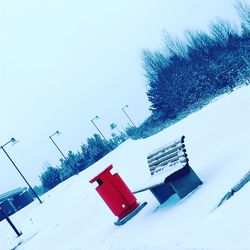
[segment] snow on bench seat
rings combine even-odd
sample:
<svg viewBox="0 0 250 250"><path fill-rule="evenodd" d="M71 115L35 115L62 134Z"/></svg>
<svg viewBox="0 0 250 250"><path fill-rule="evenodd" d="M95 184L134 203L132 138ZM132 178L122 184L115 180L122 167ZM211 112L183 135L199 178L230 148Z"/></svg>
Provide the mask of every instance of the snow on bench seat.
<svg viewBox="0 0 250 250"><path fill-rule="evenodd" d="M141 184L135 189L133 191L134 194L148 190L150 190L160 203L165 202L169 197L175 193L181 198L185 197L189 193L202 183L200 179L189 165L189 160L188 159L184 142L185 136L181 136L181 137L157 149L150 153L147 157L148 165L151 177L146 183Z"/></svg>

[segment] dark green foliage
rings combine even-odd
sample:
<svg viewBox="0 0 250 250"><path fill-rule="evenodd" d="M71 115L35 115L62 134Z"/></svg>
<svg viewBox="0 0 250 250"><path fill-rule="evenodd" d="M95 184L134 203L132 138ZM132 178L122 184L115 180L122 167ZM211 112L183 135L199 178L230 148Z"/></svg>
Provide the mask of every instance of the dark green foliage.
<svg viewBox="0 0 250 250"><path fill-rule="evenodd" d="M141 137L138 135L138 129L134 127L129 127L127 128L126 129L126 133L129 137L133 139L137 139Z"/></svg>
<svg viewBox="0 0 250 250"><path fill-rule="evenodd" d="M112 133L111 136L112 136L110 140L109 139L109 144L114 148L118 147L120 144L127 140L128 136L124 133L120 133L118 136L116 133Z"/></svg>
<svg viewBox="0 0 250 250"><path fill-rule="evenodd" d="M148 137L159 132L164 128L167 126L167 125L162 117L163 117L161 114L155 113L152 115L143 122L138 128L130 127L126 129L127 134L130 138L135 139L147 138Z"/></svg>
<svg viewBox="0 0 250 250"><path fill-rule="evenodd" d="M114 148L115 148L128 139L128 134L125 133L120 130L115 123L111 123L113 124L110 124L110 127L112 132L111 136L113 137L109 140L109 144ZM116 129L116 133L114 132Z"/></svg>
<svg viewBox="0 0 250 250"><path fill-rule="evenodd" d="M137 131L129 129L127 134L132 134L132 137L143 137L147 135L148 127L153 128L152 134L159 130L162 126L159 124L168 124L182 116L186 111L194 109L203 102L212 98L217 95L227 91L232 91L235 86L241 84L243 79L249 79L250 74L249 70L250 54L250 10L248 6L239 4L238 9L242 18L242 29L240 32L228 22L220 20L215 23L211 24L209 33L198 31L195 32L187 31L185 42L172 38L168 35L165 41L165 50L156 52L144 51L143 56L144 64L148 86L147 95L151 105L152 117L146 120Z"/></svg>
<svg viewBox="0 0 250 250"><path fill-rule="evenodd" d="M110 148L106 141L103 140L100 135L96 134L94 134L93 137L87 139L87 147L85 147L85 151L82 151L84 159L86 155L86 157L89 163L91 164L97 161L110 152ZM83 150L83 147L82 148Z"/></svg>
<svg viewBox="0 0 250 250"><path fill-rule="evenodd" d="M78 173L85 168L81 165L82 157L80 153L79 152L76 154L69 150L66 161L65 159L60 159L61 164L60 165L60 176L62 181Z"/></svg>
<svg viewBox="0 0 250 250"><path fill-rule="evenodd" d="M82 144L81 148L81 152L76 153L69 151L66 159L60 159L60 164L56 169L48 165L46 170L41 174L40 179L43 185L39 188L39 192L46 192L47 191L54 187L62 181L63 181L85 169L103 157L111 151L110 145L114 149L128 138L127 135L119 131L119 135L112 133L112 138L108 141L109 145L105 140L103 140L99 134L94 134L93 137L87 139L87 144ZM112 129L117 128L113 124Z"/></svg>
<svg viewBox="0 0 250 250"><path fill-rule="evenodd" d="M60 170L51 166L49 166L42 174L40 177L40 179L42 183L44 190L49 190L53 188L61 182L60 174Z"/></svg>
<svg viewBox="0 0 250 250"><path fill-rule="evenodd" d="M43 185L38 185L40 186L37 185L33 187L33 189L38 196L40 196L44 194L47 190L44 190L44 189ZM29 189L29 192L33 198L36 198L33 192Z"/></svg>

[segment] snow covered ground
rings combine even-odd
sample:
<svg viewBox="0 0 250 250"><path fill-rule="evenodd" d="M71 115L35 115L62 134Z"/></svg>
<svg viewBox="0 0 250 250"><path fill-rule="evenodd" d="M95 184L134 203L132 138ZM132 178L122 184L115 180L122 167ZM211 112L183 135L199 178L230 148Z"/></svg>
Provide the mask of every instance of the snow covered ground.
<svg viewBox="0 0 250 250"><path fill-rule="evenodd" d="M250 249L250 215L250 181L243 188L218 208L216 208L222 198L250 169L250 85L234 91L231 95L224 95L198 112L194 113L178 123L147 139L134 141L129 140L121 145L114 151L86 170L62 183L40 198L44 201L41 205L36 201L12 216L12 221L23 234L18 239L5 220L0 223L0 250L16 249L21 250L95 250L145 250L218 249L222 250L227 249L237 250ZM112 163L114 167L113 172L118 172L130 188L134 188L149 178L149 173L146 160L147 153L181 135L186 135L186 146L191 166L202 180L203 184L181 201L175 194L161 206L149 191L135 195L139 201L147 201L148 205L125 225L118 227L113 224L116 219L95 190L96 184L90 184L88 181Z"/></svg>

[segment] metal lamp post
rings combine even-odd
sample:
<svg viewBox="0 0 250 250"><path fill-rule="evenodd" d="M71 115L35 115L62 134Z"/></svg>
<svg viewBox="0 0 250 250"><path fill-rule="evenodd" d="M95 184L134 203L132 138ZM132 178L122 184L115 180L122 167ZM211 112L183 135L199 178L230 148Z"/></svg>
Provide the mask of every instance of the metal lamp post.
<svg viewBox="0 0 250 250"><path fill-rule="evenodd" d="M126 116L135 128L136 128L136 126L125 110L125 108L128 108L128 105L127 105L123 107L122 110Z"/></svg>
<svg viewBox="0 0 250 250"><path fill-rule="evenodd" d="M57 131L53 133L53 134L49 136L49 138L60 153L63 157L66 162L67 158L63 153L56 143L55 142L52 137L56 135L60 135L62 133L60 132L57 130ZM73 165L69 162L68 162L73 172L75 172L75 169Z"/></svg>
<svg viewBox="0 0 250 250"><path fill-rule="evenodd" d="M49 138L52 142L63 157L66 161L67 158L66 157L55 142L52 137L55 135L59 135L62 133L58 131L56 131L56 132L49 136Z"/></svg>
<svg viewBox="0 0 250 250"><path fill-rule="evenodd" d="M103 134L94 122L94 120L96 120L100 118L97 116L95 116L91 121L94 126L98 131L103 138L107 144L111 149L112 151L113 149L113 148Z"/></svg>
<svg viewBox="0 0 250 250"><path fill-rule="evenodd" d="M14 166L23 179L26 183L30 189L33 193L40 203L42 203L42 202L39 197L29 183L21 172L18 168L17 166L11 158L4 148L5 146L11 142L14 144L18 142L17 141L15 138L11 138L9 141L0 147L3 151Z"/></svg>
<svg viewBox="0 0 250 250"><path fill-rule="evenodd" d="M0 207L0 212L7 221L12 228L14 230L18 237L22 235L22 232L18 231L18 230L10 219L8 215L7 216L7 212L6 214L3 209Z"/></svg>

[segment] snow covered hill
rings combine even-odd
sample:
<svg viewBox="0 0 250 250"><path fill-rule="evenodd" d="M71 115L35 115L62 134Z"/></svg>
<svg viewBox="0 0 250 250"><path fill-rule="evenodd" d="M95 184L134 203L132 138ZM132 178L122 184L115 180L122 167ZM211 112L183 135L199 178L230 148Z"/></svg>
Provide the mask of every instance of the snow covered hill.
<svg viewBox="0 0 250 250"><path fill-rule="evenodd" d="M181 121L150 138L135 141L129 140L121 145L114 151L86 170L62 183L42 197L43 203L34 202L11 217L14 223L23 234L18 239L5 220L0 223L0 250L16 249L21 250L95 250L122 250L203 249L223 249L241 250L250 249L250 212L250 182L217 209L217 205L223 197L250 169L250 85L234 91L232 94L219 97L215 101L198 112L194 113ZM121 227L114 226L115 218L95 190L95 186L88 181L109 165L113 164L114 172L118 172L128 185L132 189L149 177L146 157L149 152L181 135L186 135L186 146L190 161L190 165L202 180L203 184L181 201L175 194L161 206L149 191L136 195L139 201L147 201L148 205L130 221Z"/></svg>

